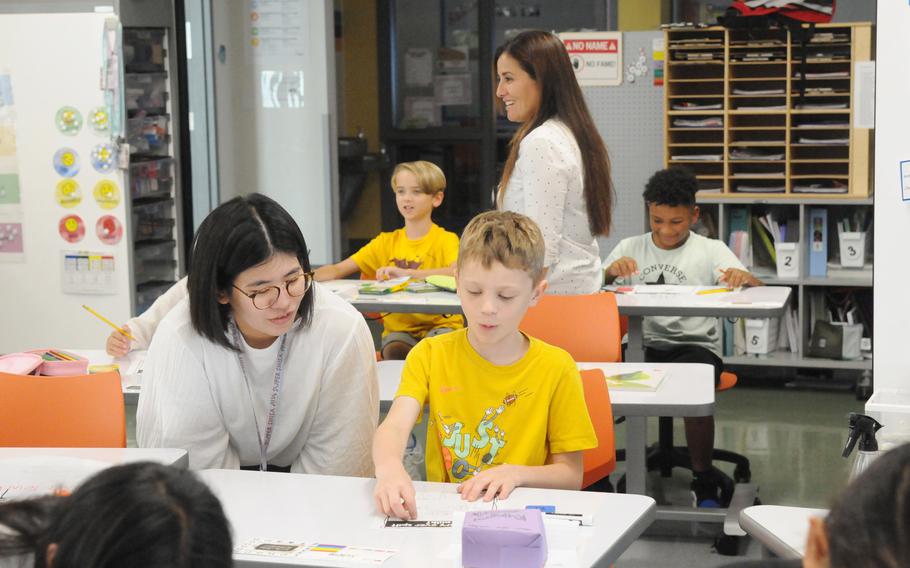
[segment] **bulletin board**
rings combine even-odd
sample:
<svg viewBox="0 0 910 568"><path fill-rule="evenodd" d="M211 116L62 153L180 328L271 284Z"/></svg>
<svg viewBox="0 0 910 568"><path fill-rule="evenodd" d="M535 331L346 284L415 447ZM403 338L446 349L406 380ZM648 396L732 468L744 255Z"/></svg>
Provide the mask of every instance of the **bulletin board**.
<svg viewBox="0 0 910 568"><path fill-rule="evenodd" d="M94 111L105 104L99 81L102 59L102 33L109 14L89 13L0 14L0 118L6 132L0 154L0 171L5 172L0 209L0 227L5 228L4 215L20 225L16 250L0 261L0 353L45 347L78 349L102 347L111 330L81 309L86 303L112 320L123 323L130 315L129 224L123 174L112 161L100 170L93 165L97 147L110 142L111 134L93 129L100 124ZM87 272L102 279L90 282L83 278Z"/></svg>
<svg viewBox="0 0 910 568"><path fill-rule="evenodd" d="M663 32L631 32L623 34L623 84L612 87L584 87L583 92L596 125L607 146L612 168L612 176L616 193L616 201L613 216L613 228L609 237L599 239L601 255L604 259L623 238L641 234L647 230L644 205L641 194L649 177L663 166L663 86L655 86L652 47L654 40L662 40ZM642 52L645 57L645 70L633 69L634 82L628 82L629 67L637 65Z"/></svg>

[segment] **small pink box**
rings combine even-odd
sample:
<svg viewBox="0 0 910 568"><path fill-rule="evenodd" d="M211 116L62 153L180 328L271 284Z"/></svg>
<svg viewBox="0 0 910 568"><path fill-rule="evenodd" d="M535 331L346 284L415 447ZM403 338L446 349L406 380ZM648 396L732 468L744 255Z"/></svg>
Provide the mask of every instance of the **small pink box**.
<svg viewBox="0 0 910 568"><path fill-rule="evenodd" d="M75 359L73 360L48 361L44 359L38 367L36 374L44 376L61 376L82 375L87 374L89 361L87 359L75 354L57 349L36 349L28 352L42 356L50 351L53 351Z"/></svg>
<svg viewBox="0 0 910 568"><path fill-rule="evenodd" d="M517 510L471 511L466 513L462 534L462 563L465 568L540 568L545 565L547 558L547 549L546 536L541 511L534 509Z"/></svg>

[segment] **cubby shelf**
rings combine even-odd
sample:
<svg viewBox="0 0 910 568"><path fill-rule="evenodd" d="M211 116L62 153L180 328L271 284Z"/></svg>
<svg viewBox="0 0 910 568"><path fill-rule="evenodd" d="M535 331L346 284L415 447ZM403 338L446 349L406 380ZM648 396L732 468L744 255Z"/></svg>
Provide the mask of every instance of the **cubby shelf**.
<svg viewBox="0 0 910 568"><path fill-rule="evenodd" d="M733 30L717 27L665 31L665 42L676 60L694 59L669 64L665 79L665 165L692 168L702 189L696 197L703 212L716 216L715 235L728 242L733 208L747 207L750 214L771 211L795 222L799 233L800 268L797 277L779 278L769 266L755 270L766 284L792 286L797 325L798 352L774 351L767 355L724 356L726 365L786 368L820 368L870 372L872 361L813 358L806 356L811 336L810 299L846 288L868 293L872 285L871 270L852 271L833 267L825 278L808 276L808 211L819 206L829 210L829 261L837 252L836 221L859 209L872 216L870 156L872 141L869 129L854 129L853 64L872 59L872 27L870 23L819 24L809 46L813 54L829 54L823 61L815 57L801 64L802 45L787 29ZM721 109L672 109L687 102L697 105L721 104ZM685 160L685 156L718 155L720 160ZM703 121L704 127L688 123L686 128L673 125L678 120ZM807 186L813 190L830 189L829 193L804 193L795 190ZM689 57L686 44L705 44ZM711 61L697 61L708 50L715 54Z"/></svg>

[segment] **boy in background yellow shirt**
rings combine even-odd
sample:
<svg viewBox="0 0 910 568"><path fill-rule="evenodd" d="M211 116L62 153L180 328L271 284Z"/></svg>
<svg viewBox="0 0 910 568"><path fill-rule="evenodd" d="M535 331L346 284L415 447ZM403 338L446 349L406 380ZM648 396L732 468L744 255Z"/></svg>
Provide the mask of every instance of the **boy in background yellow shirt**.
<svg viewBox="0 0 910 568"><path fill-rule="evenodd" d="M427 480L460 483L459 491L466 500L505 498L518 486L580 490L583 474L582 451L598 444L584 401L582 382L575 362L567 352L520 333L518 328L528 308L534 305L544 292L544 241L538 226L527 217L513 212L492 211L477 216L469 223L462 236L456 272L457 290L469 327L422 341L408 355L397 394L389 413L374 436L373 455L377 480L374 495L379 512L404 519L417 519L414 487L402 463L406 441L426 402L429 406L426 446Z"/></svg>
<svg viewBox="0 0 910 568"><path fill-rule="evenodd" d="M436 165L426 161L398 163L392 174L391 181L398 209L405 221L404 228L380 234L350 257L336 264L321 267L315 271L315 280L320 281L342 278L359 271L367 278L381 280L406 276L416 279L423 279L431 275L453 275L458 253L458 236L432 223L431 214L443 201L446 182L444 174ZM392 313L385 315L381 349L383 359L404 359L409 351L423 338L449 332L464 327L461 316Z"/></svg>

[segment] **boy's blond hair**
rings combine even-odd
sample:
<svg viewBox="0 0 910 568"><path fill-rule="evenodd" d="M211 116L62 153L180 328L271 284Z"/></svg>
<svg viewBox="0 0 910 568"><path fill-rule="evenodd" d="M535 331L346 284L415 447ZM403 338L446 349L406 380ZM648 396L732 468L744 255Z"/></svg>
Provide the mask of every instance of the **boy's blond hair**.
<svg viewBox="0 0 910 568"><path fill-rule="evenodd" d="M461 236L457 264L459 271L468 260L480 262L483 267L489 269L494 261L498 262L511 269L519 269L528 273L535 285L543 278L545 249L544 239L538 225L528 217L511 211L489 211L478 215L471 220Z"/></svg>
<svg viewBox="0 0 910 568"><path fill-rule="evenodd" d="M439 167L429 161L421 161L405 162L396 165L391 177L391 185L394 192L396 185L396 176L402 171L407 171L412 174L417 178L420 189L424 194L434 195L446 189L446 182L445 175Z"/></svg>

